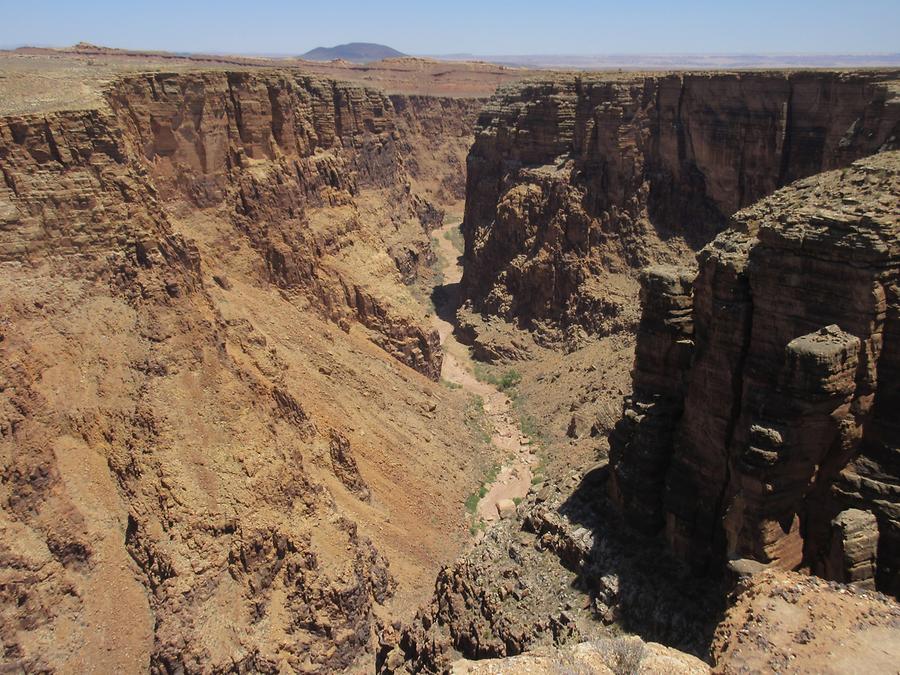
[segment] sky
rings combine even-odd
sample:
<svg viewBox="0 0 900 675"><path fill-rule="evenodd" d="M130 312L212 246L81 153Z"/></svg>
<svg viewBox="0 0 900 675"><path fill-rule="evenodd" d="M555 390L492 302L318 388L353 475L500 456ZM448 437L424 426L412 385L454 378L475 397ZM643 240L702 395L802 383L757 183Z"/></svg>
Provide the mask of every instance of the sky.
<svg viewBox="0 0 900 675"><path fill-rule="evenodd" d="M24 45L65 46L81 41L122 48L255 54L299 54L317 46L329 46L352 41L379 42L411 54L469 53L478 55L615 54L857 53L900 52L900 0L720 0L716 1L606 0L456 0L452 1L372 0L364 3L354 0L222 0L218 2L186 0L118 1L0 0L0 48Z"/></svg>

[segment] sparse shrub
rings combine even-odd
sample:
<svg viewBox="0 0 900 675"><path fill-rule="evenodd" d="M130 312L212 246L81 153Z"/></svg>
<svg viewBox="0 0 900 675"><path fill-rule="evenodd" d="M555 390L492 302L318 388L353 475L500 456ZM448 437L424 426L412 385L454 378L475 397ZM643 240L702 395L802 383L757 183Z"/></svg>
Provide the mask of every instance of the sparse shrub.
<svg viewBox="0 0 900 675"><path fill-rule="evenodd" d="M514 388L521 382L521 376L516 370L509 370L500 377L498 384L498 386L503 392Z"/></svg>
<svg viewBox="0 0 900 675"><path fill-rule="evenodd" d="M444 236L454 247L461 255L464 250L464 238L460 229L458 228L453 228L445 232Z"/></svg>
<svg viewBox="0 0 900 675"><path fill-rule="evenodd" d="M488 365L480 362L475 362L474 367L474 373L477 379L481 381L492 385L505 392L511 391L520 383L522 378L520 373L513 369L507 371L498 376Z"/></svg>
<svg viewBox="0 0 900 675"><path fill-rule="evenodd" d="M485 413L483 400L480 396L474 395L470 397L466 412L466 425L470 430L483 444L488 445L490 444L493 432L493 428Z"/></svg>
<svg viewBox="0 0 900 675"><path fill-rule="evenodd" d="M488 492L490 486L496 479L501 467L499 464L494 464L485 474L479 488L468 497L465 502L465 507L468 512L472 514L476 512L479 501L485 497Z"/></svg>
<svg viewBox="0 0 900 675"><path fill-rule="evenodd" d="M601 641L598 646L608 667L617 675L632 675L637 672L644 653L644 644L640 639L632 637L621 637Z"/></svg>

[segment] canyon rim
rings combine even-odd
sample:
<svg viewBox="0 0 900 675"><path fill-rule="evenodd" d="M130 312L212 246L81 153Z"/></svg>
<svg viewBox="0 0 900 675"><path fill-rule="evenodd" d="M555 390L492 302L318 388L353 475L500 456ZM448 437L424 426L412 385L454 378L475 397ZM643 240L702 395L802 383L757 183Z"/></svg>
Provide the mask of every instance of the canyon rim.
<svg viewBox="0 0 900 675"><path fill-rule="evenodd" d="M2 672L243 673L520 673L893 672L900 661L900 130L900 68L574 71L406 56L381 45L356 44L319 52L330 60L115 49L82 42L67 48L24 47L0 52L0 663Z"/></svg>

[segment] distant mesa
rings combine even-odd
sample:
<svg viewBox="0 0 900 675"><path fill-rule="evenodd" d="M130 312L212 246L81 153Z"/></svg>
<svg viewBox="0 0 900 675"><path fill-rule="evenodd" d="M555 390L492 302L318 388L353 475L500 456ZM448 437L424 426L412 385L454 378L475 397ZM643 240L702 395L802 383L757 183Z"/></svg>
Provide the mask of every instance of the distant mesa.
<svg viewBox="0 0 900 675"><path fill-rule="evenodd" d="M98 45L83 41L81 41L74 45L71 50L76 52L99 53L113 53L124 50L108 47Z"/></svg>
<svg viewBox="0 0 900 675"><path fill-rule="evenodd" d="M331 47L318 47L304 54L300 58L308 60L321 61L343 60L358 63L362 63L390 58L402 57L406 55L388 46L371 43L350 43Z"/></svg>

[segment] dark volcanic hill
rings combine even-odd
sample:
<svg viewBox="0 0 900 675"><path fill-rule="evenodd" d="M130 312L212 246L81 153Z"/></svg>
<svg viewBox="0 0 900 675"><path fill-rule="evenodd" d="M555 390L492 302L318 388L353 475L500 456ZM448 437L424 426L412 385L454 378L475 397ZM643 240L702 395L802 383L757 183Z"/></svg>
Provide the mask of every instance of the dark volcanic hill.
<svg viewBox="0 0 900 675"><path fill-rule="evenodd" d="M370 43L349 43L332 47L318 47L302 55L303 59L318 61L328 61L339 59L355 62L363 62L376 61L381 59L406 56L405 54L385 45Z"/></svg>

